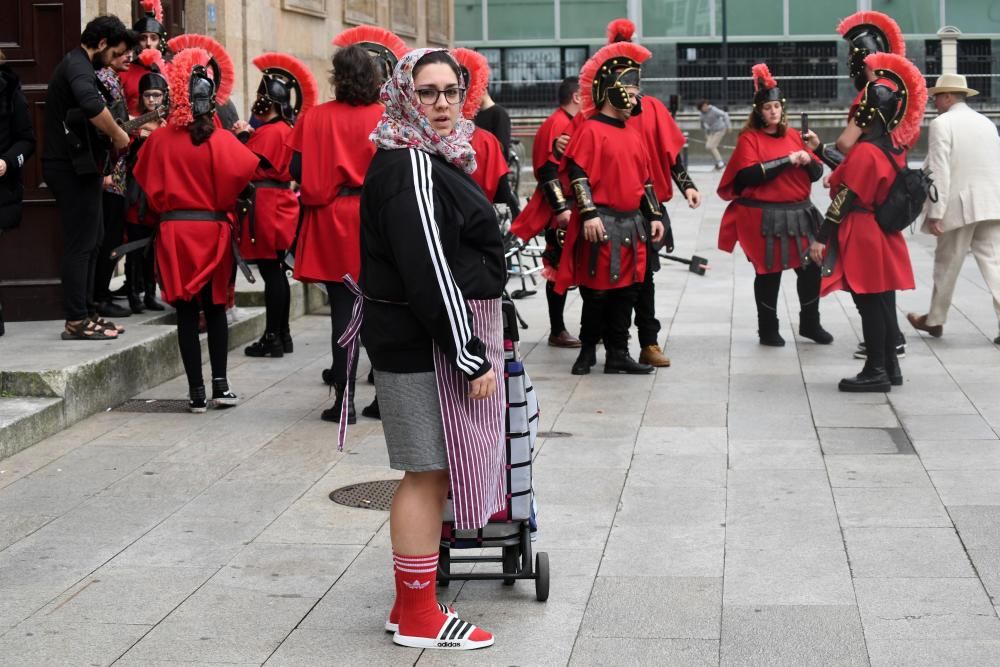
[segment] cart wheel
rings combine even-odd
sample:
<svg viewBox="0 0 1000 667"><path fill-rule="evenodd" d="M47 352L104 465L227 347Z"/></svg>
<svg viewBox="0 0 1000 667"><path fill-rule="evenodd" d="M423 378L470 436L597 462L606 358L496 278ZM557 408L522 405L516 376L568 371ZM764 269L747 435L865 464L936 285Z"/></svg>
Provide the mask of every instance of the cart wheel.
<svg viewBox="0 0 1000 667"><path fill-rule="evenodd" d="M437 582L438 586L446 588L449 586L450 580L450 549L443 547L439 547L439 561Z"/></svg>
<svg viewBox="0 0 1000 667"><path fill-rule="evenodd" d="M544 602L549 598L549 561L547 553L541 552L536 555L536 564L535 562L536 576L535 582L537 601Z"/></svg>
<svg viewBox="0 0 1000 667"><path fill-rule="evenodd" d="M519 564L519 546L503 547L503 570L504 574L516 574L520 571ZM512 586L515 582L515 578L504 578L503 582L505 586Z"/></svg>

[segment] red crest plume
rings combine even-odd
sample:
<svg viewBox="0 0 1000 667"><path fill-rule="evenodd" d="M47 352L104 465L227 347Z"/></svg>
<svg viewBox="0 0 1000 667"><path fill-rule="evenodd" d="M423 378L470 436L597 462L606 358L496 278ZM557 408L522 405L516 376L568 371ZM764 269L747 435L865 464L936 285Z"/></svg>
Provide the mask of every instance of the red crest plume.
<svg viewBox="0 0 1000 667"><path fill-rule="evenodd" d="M909 147L914 146L920 134L920 130L928 99L925 79L919 70L907 59L899 55L886 53L877 53L866 56L865 63L872 71L881 70L889 70L897 75L903 81L906 90L907 108L903 118L896 127L893 133L898 142Z"/></svg>
<svg viewBox="0 0 1000 667"><path fill-rule="evenodd" d="M332 42L335 46L345 47L364 42L380 44L391 50L397 59L402 58L410 49L403 40L394 33L386 29L368 25L362 25L344 31L337 35Z"/></svg>
<svg viewBox="0 0 1000 667"><path fill-rule="evenodd" d="M607 40L609 44L620 42L631 42L636 30L635 24L627 18L618 18L610 22L607 27Z"/></svg>
<svg viewBox="0 0 1000 667"><path fill-rule="evenodd" d="M162 53L159 49L152 48L144 49L139 55L140 62L148 68L156 71L165 75L167 68L166 63L164 62Z"/></svg>
<svg viewBox="0 0 1000 667"><path fill-rule="evenodd" d="M147 14L152 14L156 21L162 25L164 20L163 11L161 0L142 0L143 11Z"/></svg>
<svg viewBox="0 0 1000 667"><path fill-rule="evenodd" d="M639 45L629 42L618 42L601 47L582 67L579 75L582 101L582 111L585 117L593 116L597 111L593 98L592 85L602 65L606 62L617 57L629 58L640 64L651 56L651 52Z"/></svg>
<svg viewBox="0 0 1000 667"><path fill-rule="evenodd" d="M488 86L490 73L490 69L486 58L474 50L463 48L456 48L451 53L458 63L469 71L470 79L466 93L466 97L462 110L463 116L468 119L473 119L478 112L481 100Z"/></svg>
<svg viewBox="0 0 1000 667"><path fill-rule="evenodd" d="M193 68L198 65L207 66L212 56L208 51L200 48L191 47L182 50L173 58L166 74L171 102L168 123L178 127L185 127L193 123L193 117L189 94L190 75Z"/></svg>
<svg viewBox="0 0 1000 667"><path fill-rule="evenodd" d="M774 78L771 73L768 66L764 63L757 63L752 68L752 75L755 93L759 92L762 90L768 90L777 87L778 83Z"/></svg>
<svg viewBox="0 0 1000 667"><path fill-rule="evenodd" d="M216 99L219 106L227 102L233 90L235 82L235 69L233 61L222 45L211 37L190 33L186 33L170 39L167 43L168 48L178 55L182 50L194 48L206 51L219 69L221 81L216 81Z"/></svg>
<svg viewBox="0 0 1000 667"><path fill-rule="evenodd" d="M314 76L307 66L301 61L288 54L273 52L269 52L256 57L252 62L262 72L270 68L279 69L286 72L296 79L301 90L302 96L300 114L317 104L320 96L319 86Z"/></svg>
<svg viewBox="0 0 1000 667"><path fill-rule="evenodd" d="M873 25L886 36L891 52L900 56L905 56L905 41L901 30L896 22L886 14L875 11L860 11L842 20L837 29L842 38L852 29L860 25Z"/></svg>

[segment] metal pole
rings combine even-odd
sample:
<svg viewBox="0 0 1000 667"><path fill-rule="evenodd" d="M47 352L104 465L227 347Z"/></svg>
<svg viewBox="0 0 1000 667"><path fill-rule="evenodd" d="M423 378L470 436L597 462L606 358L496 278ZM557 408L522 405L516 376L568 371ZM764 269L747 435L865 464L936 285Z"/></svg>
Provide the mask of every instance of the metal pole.
<svg viewBox="0 0 1000 667"><path fill-rule="evenodd" d="M722 70L722 83L721 106L723 110L728 110L728 43L727 20L727 0L721 0L722 22L721 62Z"/></svg>

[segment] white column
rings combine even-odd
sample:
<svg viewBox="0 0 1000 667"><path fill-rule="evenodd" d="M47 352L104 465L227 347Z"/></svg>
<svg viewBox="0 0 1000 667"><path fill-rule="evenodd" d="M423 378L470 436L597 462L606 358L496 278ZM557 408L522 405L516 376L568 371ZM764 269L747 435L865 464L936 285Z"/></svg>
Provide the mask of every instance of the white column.
<svg viewBox="0 0 1000 667"><path fill-rule="evenodd" d="M938 31L937 35L941 41L941 74L957 74L957 41L962 32L959 29L952 26L944 26Z"/></svg>

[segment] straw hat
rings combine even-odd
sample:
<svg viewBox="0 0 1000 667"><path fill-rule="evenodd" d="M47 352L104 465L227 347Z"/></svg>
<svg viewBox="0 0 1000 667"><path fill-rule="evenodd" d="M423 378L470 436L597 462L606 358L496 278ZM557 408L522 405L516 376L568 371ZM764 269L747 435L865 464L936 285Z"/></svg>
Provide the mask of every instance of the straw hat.
<svg viewBox="0 0 1000 667"><path fill-rule="evenodd" d="M964 75L952 74L943 74L937 80L934 87L927 90L928 95L931 96L942 93L964 93L970 97L978 95L978 91L967 87L966 77Z"/></svg>

